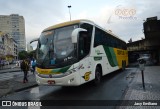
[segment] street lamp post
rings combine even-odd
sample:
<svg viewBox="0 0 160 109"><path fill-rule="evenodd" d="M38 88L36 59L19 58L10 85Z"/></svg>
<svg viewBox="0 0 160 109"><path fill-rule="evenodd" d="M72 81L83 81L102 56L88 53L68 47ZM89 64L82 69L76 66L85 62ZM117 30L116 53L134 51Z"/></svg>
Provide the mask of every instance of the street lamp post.
<svg viewBox="0 0 160 109"><path fill-rule="evenodd" d="M71 5L68 6L69 10L70 20L71 22L71 15L70 11Z"/></svg>

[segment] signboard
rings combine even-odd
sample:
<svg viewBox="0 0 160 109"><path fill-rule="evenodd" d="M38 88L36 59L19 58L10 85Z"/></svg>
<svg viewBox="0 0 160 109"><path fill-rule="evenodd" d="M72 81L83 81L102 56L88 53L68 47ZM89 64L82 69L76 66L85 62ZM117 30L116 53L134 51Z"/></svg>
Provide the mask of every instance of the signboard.
<svg viewBox="0 0 160 109"><path fill-rule="evenodd" d="M139 67L141 71L144 70L145 70L145 68L144 64L139 64Z"/></svg>

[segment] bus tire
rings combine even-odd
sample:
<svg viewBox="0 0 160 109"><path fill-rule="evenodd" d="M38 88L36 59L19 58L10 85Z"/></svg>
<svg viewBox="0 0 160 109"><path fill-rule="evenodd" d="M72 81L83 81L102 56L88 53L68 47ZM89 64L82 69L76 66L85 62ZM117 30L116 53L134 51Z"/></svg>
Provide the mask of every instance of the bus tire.
<svg viewBox="0 0 160 109"><path fill-rule="evenodd" d="M102 76L102 73L100 67L97 66L95 72L95 80L94 81L95 85L96 85L100 84Z"/></svg>

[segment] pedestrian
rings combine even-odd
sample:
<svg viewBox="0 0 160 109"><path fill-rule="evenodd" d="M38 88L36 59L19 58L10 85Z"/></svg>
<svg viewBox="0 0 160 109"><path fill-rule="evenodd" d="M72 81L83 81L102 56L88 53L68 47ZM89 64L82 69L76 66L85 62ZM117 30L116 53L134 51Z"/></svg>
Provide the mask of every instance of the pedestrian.
<svg viewBox="0 0 160 109"><path fill-rule="evenodd" d="M23 83L24 83L28 82L27 75L28 75L29 67L28 61L25 59L24 59L21 64L21 69L24 73Z"/></svg>
<svg viewBox="0 0 160 109"><path fill-rule="evenodd" d="M32 71L34 75L36 65L36 61L33 57L33 60L31 61Z"/></svg>

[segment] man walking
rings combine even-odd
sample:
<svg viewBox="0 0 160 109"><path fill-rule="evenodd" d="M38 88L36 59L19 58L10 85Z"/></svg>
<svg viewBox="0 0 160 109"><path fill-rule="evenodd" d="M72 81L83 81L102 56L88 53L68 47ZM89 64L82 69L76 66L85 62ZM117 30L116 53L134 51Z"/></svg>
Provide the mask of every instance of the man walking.
<svg viewBox="0 0 160 109"><path fill-rule="evenodd" d="M27 76L29 69L29 65L27 60L25 60L27 59L23 60L21 64L21 68L24 73L23 83L24 83L28 82Z"/></svg>

